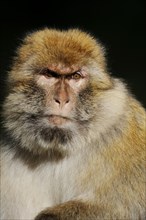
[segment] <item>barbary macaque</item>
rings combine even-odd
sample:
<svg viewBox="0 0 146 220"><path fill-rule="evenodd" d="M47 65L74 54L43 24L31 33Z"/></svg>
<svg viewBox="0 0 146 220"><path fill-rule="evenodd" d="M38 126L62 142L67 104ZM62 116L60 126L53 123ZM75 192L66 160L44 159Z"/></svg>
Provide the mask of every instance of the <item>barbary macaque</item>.
<svg viewBox="0 0 146 220"><path fill-rule="evenodd" d="M103 46L89 34L78 29L60 30L46 28L27 35L22 44L17 50L15 59L8 77L8 85L9 93L4 102L2 115L3 119L3 125L1 141L1 220L105 220L146 220L146 150L145 146L146 132L145 110L129 91L123 81L112 76L108 70Z"/></svg>

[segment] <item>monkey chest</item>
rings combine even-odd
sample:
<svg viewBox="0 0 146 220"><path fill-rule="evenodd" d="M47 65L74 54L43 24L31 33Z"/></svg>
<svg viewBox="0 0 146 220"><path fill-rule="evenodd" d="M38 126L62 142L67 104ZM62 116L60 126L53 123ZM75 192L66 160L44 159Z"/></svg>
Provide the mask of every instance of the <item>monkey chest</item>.
<svg viewBox="0 0 146 220"><path fill-rule="evenodd" d="M16 160L15 162L5 161L2 165L1 180L1 203L2 219L32 219L42 210L47 207L55 205L77 196L78 192L75 186L75 179L69 170L61 166L48 165L41 167L39 167L34 170L29 168L23 164ZM76 174L73 175L76 176Z"/></svg>

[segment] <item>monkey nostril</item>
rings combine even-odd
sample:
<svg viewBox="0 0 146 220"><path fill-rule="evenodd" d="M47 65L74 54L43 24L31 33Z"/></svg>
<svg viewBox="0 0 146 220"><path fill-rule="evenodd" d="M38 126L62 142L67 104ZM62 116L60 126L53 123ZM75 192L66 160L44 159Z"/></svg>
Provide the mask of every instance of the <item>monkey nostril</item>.
<svg viewBox="0 0 146 220"><path fill-rule="evenodd" d="M69 103L70 100L68 99L64 100L60 100L55 98L54 100L57 104L61 105L65 105L65 104Z"/></svg>
<svg viewBox="0 0 146 220"><path fill-rule="evenodd" d="M60 101L58 99L54 99L55 101L56 102L60 104Z"/></svg>
<svg viewBox="0 0 146 220"><path fill-rule="evenodd" d="M61 104L61 103L58 99L54 99L56 103Z"/></svg>

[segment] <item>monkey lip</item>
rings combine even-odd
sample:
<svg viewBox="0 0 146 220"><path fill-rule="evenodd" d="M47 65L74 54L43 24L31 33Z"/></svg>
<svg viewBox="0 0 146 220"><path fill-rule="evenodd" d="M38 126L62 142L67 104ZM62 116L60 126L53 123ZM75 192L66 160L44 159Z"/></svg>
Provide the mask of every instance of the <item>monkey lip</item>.
<svg viewBox="0 0 146 220"><path fill-rule="evenodd" d="M50 123L57 126L62 125L68 122L69 120L70 122L70 119L66 117L58 115L48 115L47 118L49 122Z"/></svg>

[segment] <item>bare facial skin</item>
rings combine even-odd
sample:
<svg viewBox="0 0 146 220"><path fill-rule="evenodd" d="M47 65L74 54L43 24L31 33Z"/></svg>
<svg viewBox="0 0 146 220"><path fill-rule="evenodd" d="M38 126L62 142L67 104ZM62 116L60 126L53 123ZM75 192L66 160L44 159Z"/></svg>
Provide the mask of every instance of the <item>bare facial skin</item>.
<svg viewBox="0 0 146 220"><path fill-rule="evenodd" d="M81 90L85 89L86 86L88 81L88 75L83 70L79 70L76 68L69 68L61 67L59 64L59 67L57 66L53 68L52 66L46 69L41 70L37 80L37 85L41 87L41 88L45 90L47 106L51 106L51 111L48 118L49 122L53 125L63 125L63 123L66 123L71 120L70 115L72 112L75 106L76 100L77 102L76 97L79 93ZM60 67L60 72L59 70ZM73 71L75 72L70 72Z"/></svg>
<svg viewBox="0 0 146 220"><path fill-rule="evenodd" d="M132 96L123 82L109 74L103 46L89 34L77 29L62 30L48 29L47 28L27 35L18 49L8 78L9 93L4 102L2 115L3 119L3 126L0 145L1 145L1 211L0 216L1 220L89 220L114 219L121 220L125 219L132 220L146 220L146 163L145 150L146 130L145 121L146 115L144 109L138 101Z"/></svg>

